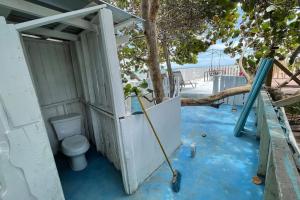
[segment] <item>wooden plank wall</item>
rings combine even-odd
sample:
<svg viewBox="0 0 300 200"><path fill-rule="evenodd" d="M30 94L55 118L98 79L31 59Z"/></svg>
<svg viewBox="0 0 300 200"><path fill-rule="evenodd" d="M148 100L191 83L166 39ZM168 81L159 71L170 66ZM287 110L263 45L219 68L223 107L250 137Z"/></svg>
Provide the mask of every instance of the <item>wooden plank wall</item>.
<svg viewBox="0 0 300 200"><path fill-rule="evenodd" d="M92 32L82 33L79 41L74 44L79 60L81 75L81 80L83 84L84 101L87 107L87 114L89 119L89 130L93 133L98 151L99 151L111 161L117 169L120 169L120 161L118 153L117 130L115 123L116 118L114 114L112 98L112 91L110 91L109 80L110 75L107 68L105 65L105 56L101 47L98 35Z"/></svg>
<svg viewBox="0 0 300 200"><path fill-rule="evenodd" d="M69 43L65 42L57 42L42 40L24 38L24 45L26 49L27 61L29 63L31 75L33 79L35 88L38 96L39 102L46 127L52 150L54 154L58 151L59 143L56 135L49 121L49 118L70 113L81 113L84 117L84 107L80 102L81 88L80 84L75 80L78 79L78 70L73 66L74 60L72 61L70 50ZM82 132L86 133L84 125Z"/></svg>
<svg viewBox="0 0 300 200"><path fill-rule="evenodd" d="M123 119L120 119L122 132L124 136L123 143L130 148L127 149L127 161L126 163L131 186L129 192L130 194L136 191L139 185L143 183L165 160L156 140L149 125L149 124L143 114L134 115L127 116ZM168 155L170 155L181 145L180 134L180 97L176 97L146 109L156 129L160 139ZM170 119L172 120L165 120Z"/></svg>

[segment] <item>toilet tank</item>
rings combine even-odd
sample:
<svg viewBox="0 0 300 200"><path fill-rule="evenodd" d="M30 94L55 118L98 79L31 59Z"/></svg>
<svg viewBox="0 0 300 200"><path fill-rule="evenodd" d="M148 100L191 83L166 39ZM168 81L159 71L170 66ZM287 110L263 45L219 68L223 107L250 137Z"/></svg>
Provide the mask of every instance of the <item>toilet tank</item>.
<svg viewBox="0 0 300 200"><path fill-rule="evenodd" d="M67 137L74 135L78 135L81 134L82 126L82 118L80 114L76 113L70 113L72 114L63 115L54 117L49 119L51 124L52 124L58 138L58 140L62 140Z"/></svg>

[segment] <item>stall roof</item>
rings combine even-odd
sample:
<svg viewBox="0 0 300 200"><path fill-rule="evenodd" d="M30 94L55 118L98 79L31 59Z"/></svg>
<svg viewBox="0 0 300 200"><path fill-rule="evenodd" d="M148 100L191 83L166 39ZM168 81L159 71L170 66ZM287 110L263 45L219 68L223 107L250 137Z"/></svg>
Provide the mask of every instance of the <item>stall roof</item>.
<svg viewBox="0 0 300 200"><path fill-rule="evenodd" d="M99 4L106 4L108 8L112 11L114 20L115 23L118 24L128 20L131 18L133 18L139 21L143 21L143 19L137 16L131 14L121 9L110 4L105 2L106 1L100 0L98 0Z"/></svg>
<svg viewBox="0 0 300 200"><path fill-rule="evenodd" d="M102 0L98 0L91 2L87 0L72 0L72 4L70 1L56 0L0 0L0 16L4 16L8 22L13 23L19 23L24 22L35 19L49 16L63 13L65 12L72 11L96 5L106 4L106 7L112 11L114 23L116 31L117 31L127 26L129 26L137 22L141 22L144 20L137 16L133 15ZM67 25L56 23L50 24L42 28L58 31L63 31L64 33L77 34L88 27L90 23L93 16L87 16L81 19L76 19L76 21L79 26L76 26L76 23Z"/></svg>

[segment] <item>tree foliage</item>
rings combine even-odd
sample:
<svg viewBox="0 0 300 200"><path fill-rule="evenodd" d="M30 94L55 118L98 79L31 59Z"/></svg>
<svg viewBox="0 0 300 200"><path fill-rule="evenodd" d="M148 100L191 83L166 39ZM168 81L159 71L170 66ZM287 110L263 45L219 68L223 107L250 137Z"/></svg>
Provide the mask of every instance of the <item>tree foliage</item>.
<svg viewBox="0 0 300 200"><path fill-rule="evenodd" d="M170 62L175 62L179 64L192 63L197 63L197 57L199 53L205 51L210 45L215 44L217 40L221 40L226 46L225 52L233 57L240 56L239 63L241 68L246 67L248 72L255 72L258 61L263 57L273 56L279 59L287 59L294 68L299 68L299 64L295 63L295 59L300 51L300 15L299 2L295 0L242 0L238 1L222 0L160 0L158 14L155 20L157 27L155 36L158 43L158 50L159 54L158 58L160 65L166 61L169 73ZM149 65L147 43L144 38L143 27L136 25L137 30L127 32L131 38L129 44L120 50L120 57L123 71L128 73L134 71L147 71ZM138 15L141 15L141 2L159 2L156 0L115 0L114 3L119 6ZM235 92L244 92L250 88L243 88ZM229 90L227 96L232 95ZM211 100L207 98L207 103Z"/></svg>
<svg viewBox="0 0 300 200"><path fill-rule="evenodd" d="M241 8L242 17L240 23L232 29L228 29L224 35L220 29L217 33L218 37L223 37L223 40L227 45L225 52L233 56L240 55L246 47L248 50L245 55L245 64L249 64L249 69L255 70L255 67L260 58L270 56L272 47L277 49L274 56L280 59L288 59L297 48L299 48L300 42L300 25L299 21L300 13L299 6L297 0L271 0L267 1L263 0L248 0L246 1L242 1Z"/></svg>
<svg viewBox="0 0 300 200"><path fill-rule="evenodd" d="M167 42L170 61L183 65L187 63L197 63L198 56L199 52L203 52L207 50L210 45L215 43L216 38L209 34L212 32L217 32L222 25L224 31L226 28L233 28L238 16L236 5L233 1L225 0L160 0L160 8L157 21L158 28L158 32L159 54L160 52L159 63L164 63L166 59L164 55L162 46L163 42ZM122 48L119 52L123 72L126 74L131 74L132 72L145 71L147 70L147 56L148 54L145 41L143 37L143 27L139 26L136 26L136 30L127 32L131 37L129 44ZM137 15L141 15L140 5L142 1L138 0L129 1L127 0L117 0L112 2L116 5L122 8L130 11Z"/></svg>
<svg viewBox="0 0 300 200"><path fill-rule="evenodd" d="M210 45L215 43L215 40L207 34L224 23L225 18L233 13L236 13L235 4L230 1L214 0L165 0L160 3L162 4L161 13L159 20L160 34L160 40L166 39L171 47L172 47L170 51L171 60L179 64L192 63L197 63L197 57L199 53L207 50ZM217 16L221 20L214 20ZM233 22L238 18L233 18Z"/></svg>

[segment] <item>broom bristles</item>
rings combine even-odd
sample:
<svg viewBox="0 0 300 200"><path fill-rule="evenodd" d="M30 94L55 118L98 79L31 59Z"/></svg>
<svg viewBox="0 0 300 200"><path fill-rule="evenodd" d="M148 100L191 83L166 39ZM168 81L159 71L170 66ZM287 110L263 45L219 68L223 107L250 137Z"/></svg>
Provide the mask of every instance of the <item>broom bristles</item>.
<svg viewBox="0 0 300 200"><path fill-rule="evenodd" d="M181 182L181 173L177 170L175 170L175 174L173 174L172 183L172 190L177 193L178 191L179 193Z"/></svg>

